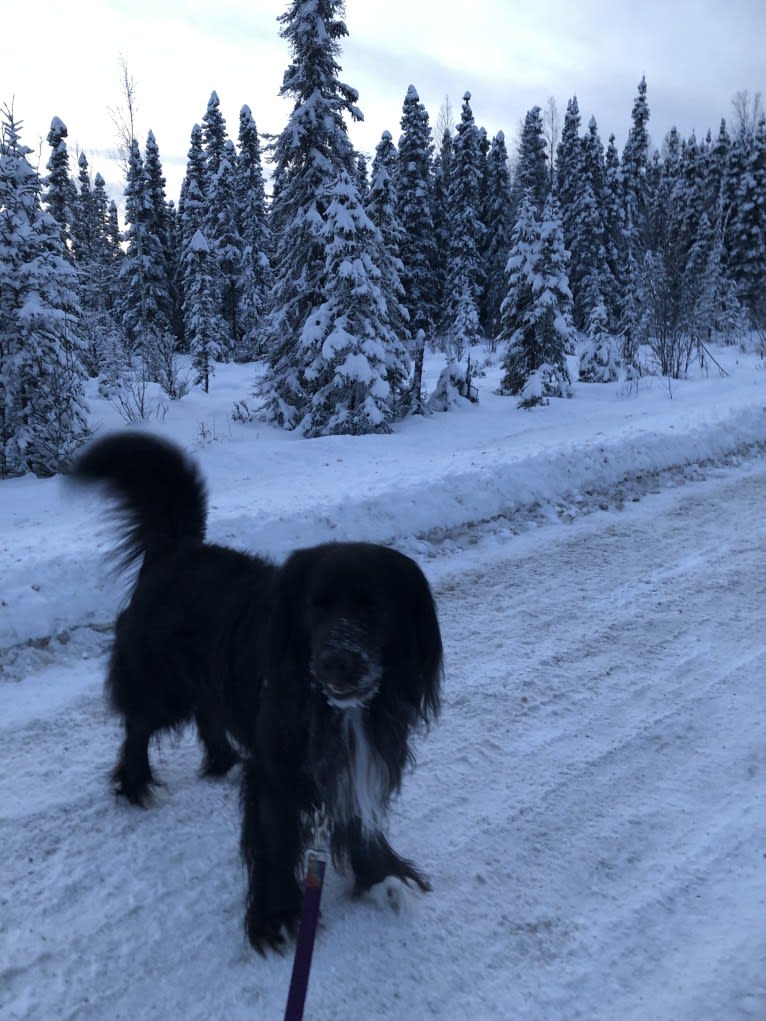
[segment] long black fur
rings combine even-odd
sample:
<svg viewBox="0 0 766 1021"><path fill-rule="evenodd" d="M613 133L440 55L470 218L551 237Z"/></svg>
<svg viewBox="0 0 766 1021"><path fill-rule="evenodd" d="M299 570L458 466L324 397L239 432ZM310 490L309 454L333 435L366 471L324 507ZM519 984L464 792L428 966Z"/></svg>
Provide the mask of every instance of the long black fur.
<svg viewBox="0 0 766 1021"><path fill-rule="evenodd" d="M389 798L400 789L404 767L412 761L411 736L418 724L427 724L438 714L443 648L432 594L423 573L413 560L389 548L367 543L332 543L294 552L280 568L262 558L205 542L206 488L196 466L178 447L158 438L136 433L117 433L95 442L75 463L71 476L78 482L103 484L116 503L123 538L117 550L124 564L141 563L130 603L118 618L106 687L111 704L124 721L125 737L113 775L116 791L136 805L146 804L156 783L148 753L151 737L194 720L205 748L204 774L222 775L243 755L241 848L248 876L245 928L254 949L280 948L297 927L301 898L298 875L308 836L307 818L321 805L330 816L332 856L339 867L350 867L360 891L392 875L427 890L431 887L414 865L396 854L384 836Z"/></svg>

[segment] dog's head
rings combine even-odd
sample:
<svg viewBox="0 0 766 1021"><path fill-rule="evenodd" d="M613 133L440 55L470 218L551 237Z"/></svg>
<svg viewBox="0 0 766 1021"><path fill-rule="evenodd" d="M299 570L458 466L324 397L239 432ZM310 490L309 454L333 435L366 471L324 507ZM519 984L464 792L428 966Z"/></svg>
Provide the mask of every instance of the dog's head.
<svg viewBox="0 0 766 1021"><path fill-rule="evenodd" d="M278 594L271 631L270 654L273 676L281 675L285 687L311 683L332 706L343 710L385 702L386 712L428 722L438 711L442 661L442 644L433 600L426 579L414 561L395 550L368 543L338 542L295 551L279 571Z"/></svg>

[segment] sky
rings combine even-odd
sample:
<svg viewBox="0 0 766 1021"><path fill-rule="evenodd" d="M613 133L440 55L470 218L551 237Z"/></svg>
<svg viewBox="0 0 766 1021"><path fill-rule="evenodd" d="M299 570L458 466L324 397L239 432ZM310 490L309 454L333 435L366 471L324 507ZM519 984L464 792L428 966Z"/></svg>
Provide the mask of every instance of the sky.
<svg viewBox="0 0 766 1021"><path fill-rule="evenodd" d="M469 90L475 119L492 136L501 129L511 144L528 109L554 98L562 119L569 97L577 95L584 126L594 114L604 143L612 132L623 149L638 81L646 75L652 140L657 147L673 124L683 134L717 132L721 117L732 118L731 98L740 90L766 93L766 3L759 0L646 0L641 4L619 0L541 0L533 5L512 0L477 0L471 5L413 3L409 0L347 0L345 18L349 33L342 45L342 79L359 91L364 123L348 126L355 146L371 155L384 129L398 139L402 104L408 86L414 83L434 125L447 96L457 122L464 93ZM168 185L168 197L176 200L184 172L191 128L204 114L212 90L217 91L230 134L236 138L240 106L250 105L261 133L277 133L285 126L292 104L278 95L291 53L275 19L288 8L285 0L86 0L73 7L55 0L16 4L3 15L4 41L0 63L0 105L13 103L16 117L23 122L22 141L48 159L46 137L53 115L68 125L70 152L86 151L90 166L118 190L121 171L113 156L117 135L111 112L123 105L121 60L136 83L137 134L142 145L150 128L156 136Z"/></svg>

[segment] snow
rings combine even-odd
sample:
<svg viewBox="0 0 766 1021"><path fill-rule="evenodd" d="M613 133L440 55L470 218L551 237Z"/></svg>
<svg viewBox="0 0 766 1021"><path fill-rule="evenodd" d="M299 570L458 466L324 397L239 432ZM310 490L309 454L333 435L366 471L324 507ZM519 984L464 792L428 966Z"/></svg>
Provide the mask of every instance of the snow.
<svg viewBox="0 0 766 1021"><path fill-rule="evenodd" d="M190 244L191 251L197 253L209 253L210 247L204 234L201 229L197 229L192 238Z"/></svg>
<svg viewBox="0 0 766 1021"><path fill-rule="evenodd" d="M348 897L349 880L329 872L306 1009L306 1019L506 1018L524 1021L762 1021L766 1016L766 849L763 607L766 603L766 370L757 357L729 348L713 352L729 374L633 384L574 384L575 397L526 412L497 394L498 363L476 378L481 403L399 423L390 436L303 438L270 426L231 420L232 404L253 389L250 366L220 365L210 395L196 390L143 427L181 442L198 458L210 489L210 539L282 559L293 547L330 539L369 539L394 545L419 559L435 591L445 640L447 673L443 716L418 743L418 761L392 811L391 842L429 874L435 892L424 896L389 885L356 902ZM237 776L218 783L196 778L201 753L191 730L151 750L164 785L154 806L143 812L114 801L107 780L121 736L101 694L111 623L126 589L103 559L112 539L101 498L72 491L64 480L28 477L0 482L0 1014L4 1020L280 1018L292 967L290 957L257 958L242 934L244 878L238 855ZM90 391L92 422L101 430L123 427L116 411ZM425 367L432 388L442 366L436 358Z"/></svg>

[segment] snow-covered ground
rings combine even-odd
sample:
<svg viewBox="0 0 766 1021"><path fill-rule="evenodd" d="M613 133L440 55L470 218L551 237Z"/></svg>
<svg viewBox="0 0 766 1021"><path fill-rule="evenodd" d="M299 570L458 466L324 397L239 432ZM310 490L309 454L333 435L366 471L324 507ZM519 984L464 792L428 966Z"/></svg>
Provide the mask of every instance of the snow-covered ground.
<svg viewBox="0 0 766 1021"><path fill-rule="evenodd" d="M330 538L367 538L396 545L420 560L435 590L446 644L447 668L444 715L419 744L418 762L393 810L392 841L430 874L433 894L408 894L396 914L382 895L351 902L345 878L329 874L307 1005L306 1019L455 1019L719 1021L766 1018L766 646L763 621L766 602L766 371L757 358L729 349L716 353L730 374L672 384L646 379L629 395L616 386L577 384L575 398L526 413L492 393L496 367L480 380L481 404L403 423L392 436L303 440L261 425L231 422L230 408L248 389L248 368L220 367L209 396L194 393L148 426L193 448L210 483L210 537L281 559L292 547ZM143 813L114 801L106 779L119 743L119 725L103 705L102 682L111 621L126 588L103 561L111 540L100 499L72 492L61 479L0 482L0 1018L7 1020L281 1018L290 974L290 959L256 957L241 934L244 879L238 856L237 776L215 784L194 776L201 756L192 731L152 752L165 785L155 806ZM112 409L94 400L94 421L106 429L122 425Z"/></svg>

